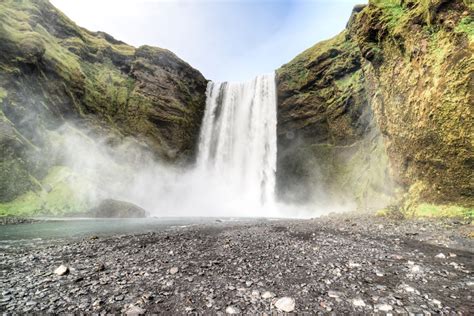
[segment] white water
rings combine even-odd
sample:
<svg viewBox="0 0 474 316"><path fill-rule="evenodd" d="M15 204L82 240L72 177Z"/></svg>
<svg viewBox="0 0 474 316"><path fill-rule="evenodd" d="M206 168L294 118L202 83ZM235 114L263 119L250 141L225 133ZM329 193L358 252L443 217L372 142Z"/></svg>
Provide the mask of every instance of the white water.
<svg viewBox="0 0 474 316"><path fill-rule="evenodd" d="M209 83L207 91L207 102L201 130L196 166L189 169L175 168L158 163L149 155L134 143L126 142L120 147L113 148L107 145L107 139L99 140L85 137L83 133L72 127L64 126L60 135L63 143L58 146L58 152L67 157L65 163L73 174L60 181L69 181L78 187L74 189L94 203L105 198L113 198L134 203L149 211L151 216L168 217L216 216L223 217L317 217L319 210L301 205L287 205L275 200L275 180L277 147L276 128L276 91L274 74L260 76L251 81L243 83ZM335 209L324 207L323 211Z"/></svg>
<svg viewBox="0 0 474 316"><path fill-rule="evenodd" d="M206 176L210 185L219 185L221 190L226 191L226 196L234 198L227 202L238 204L243 213L254 212L262 213L262 208L271 211L275 202L275 180L277 147L276 126L276 99L275 76L271 74L261 75L251 81L242 83L209 83L207 89L207 99L205 113L201 129L197 167L201 174Z"/></svg>

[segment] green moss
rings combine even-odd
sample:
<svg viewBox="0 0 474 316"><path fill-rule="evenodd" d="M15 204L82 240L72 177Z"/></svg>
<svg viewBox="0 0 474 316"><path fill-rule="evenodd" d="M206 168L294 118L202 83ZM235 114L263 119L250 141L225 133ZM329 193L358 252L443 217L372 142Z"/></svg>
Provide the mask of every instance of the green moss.
<svg viewBox="0 0 474 316"><path fill-rule="evenodd" d="M30 191L20 196L11 202L5 203L0 203L0 215L18 215L22 216L45 215L58 215L68 213L84 212L90 208L90 203L85 197L90 184L79 176L66 167L57 166L51 169L49 173L44 179L40 181L42 189L37 191Z"/></svg>
<svg viewBox="0 0 474 316"><path fill-rule="evenodd" d="M19 194L21 194L31 189L32 187L29 174L27 170L25 162L21 159L10 156L6 157L2 157L0 161L0 174L2 175L0 179L0 201L10 201Z"/></svg>
<svg viewBox="0 0 474 316"><path fill-rule="evenodd" d="M468 37L470 41L474 41L474 18L470 16L462 18L456 27L455 30L456 33L462 33L467 34Z"/></svg>
<svg viewBox="0 0 474 316"><path fill-rule="evenodd" d="M431 217L454 218L462 218L470 221L474 220L474 208L468 208L460 206L454 205L444 205L428 204L422 203L424 204L417 205L413 210L411 214L414 217Z"/></svg>
<svg viewBox="0 0 474 316"><path fill-rule="evenodd" d="M7 89L6 91L4 88L0 87L0 102L2 102L4 98L6 98L8 95ZM3 112L2 114L0 114L1 115L3 116Z"/></svg>

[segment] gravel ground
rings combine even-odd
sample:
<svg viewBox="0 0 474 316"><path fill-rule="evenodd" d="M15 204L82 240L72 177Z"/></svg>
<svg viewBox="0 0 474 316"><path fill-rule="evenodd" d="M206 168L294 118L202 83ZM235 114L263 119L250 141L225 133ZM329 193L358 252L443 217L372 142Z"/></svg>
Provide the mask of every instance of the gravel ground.
<svg viewBox="0 0 474 316"><path fill-rule="evenodd" d="M10 248L0 253L0 312L50 312L123 313L134 314L158 312L172 314L197 313L245 313L294 311L300 313L403 313L457 313L467 315L474 313L474 294L472 225L454 221L399 221L365 215L336 215L313 220L258 221L233 223L222 222L170 229L166 231L137 235L122 235L98 238L94 236L79 240L57 241L45 244ZM66 274L60 276L53 272L62 264Z"/></svg>

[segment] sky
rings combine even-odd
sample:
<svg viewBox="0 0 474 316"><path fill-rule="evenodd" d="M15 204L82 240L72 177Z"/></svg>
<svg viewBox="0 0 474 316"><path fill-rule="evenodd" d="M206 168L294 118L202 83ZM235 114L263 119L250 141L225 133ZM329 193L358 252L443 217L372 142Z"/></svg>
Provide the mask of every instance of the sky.
<svg viewBox="0 0 474 316"><path fill-rule="evenodd" d="M93 31L103 31L122 41L135 46L148 45L169 49L202 73L208 79L215 81L246 81L259 74L271 72L292 59L301 52L322 40L330 38L343 30L349 18L354 5L367 2L363 0L51 0L51 2L79 25Z"/></svg>

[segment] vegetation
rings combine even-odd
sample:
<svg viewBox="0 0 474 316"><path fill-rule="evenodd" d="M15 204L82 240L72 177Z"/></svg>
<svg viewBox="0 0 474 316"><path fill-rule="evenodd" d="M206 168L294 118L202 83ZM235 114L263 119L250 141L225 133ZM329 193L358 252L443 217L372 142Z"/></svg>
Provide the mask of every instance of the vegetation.
<svg viewBox="0 0 474 316"><path fill-rule="evenodd" d="M204 94L207 82L203 76L169 51L151 47L132 47L102 32L90 32L78 26L45 0L31 1L8 0L0 2L0 115L0 147L5 154L0 157L0 213L29 212L56 213L65 210L81 209L84 205L77 202L74 196L79 196L82 191L80 183L61 181L49 192L43 188L56 169L66 166L58 150L53 150L58 135L55 131L66 122L72 121L86 129L92 134L118 140L125 137L139 137L141 142L163 160L191 159L204 105Z"/></svg>

